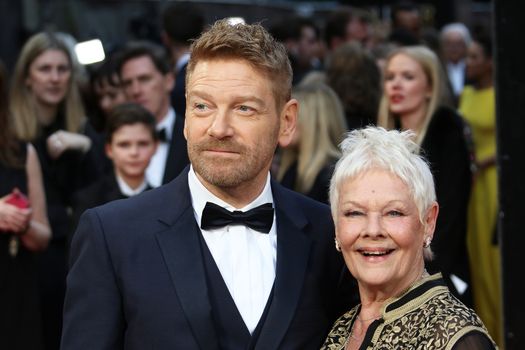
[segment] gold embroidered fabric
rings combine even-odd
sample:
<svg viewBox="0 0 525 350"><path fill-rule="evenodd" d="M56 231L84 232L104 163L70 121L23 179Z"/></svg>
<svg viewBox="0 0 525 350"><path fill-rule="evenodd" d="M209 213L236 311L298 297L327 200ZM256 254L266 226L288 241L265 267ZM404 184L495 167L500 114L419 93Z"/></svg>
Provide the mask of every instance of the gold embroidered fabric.
<svg viewBox="0 0 525 350"><path fill-rule="evenodd" d="M381 311L382 317L371 324L368 329L360 349L375 350L406 349L436 350L441 349L452 349L464 335L474 332L487 337L491 344L496 348L485 327L473 310L465 306L450 293L443 280L441 274L435 274L421 280L400 296L387 301ZM336 350L343 349L354 321L359 312L359 305L342 316L336 321L321 350Z"/></svg>

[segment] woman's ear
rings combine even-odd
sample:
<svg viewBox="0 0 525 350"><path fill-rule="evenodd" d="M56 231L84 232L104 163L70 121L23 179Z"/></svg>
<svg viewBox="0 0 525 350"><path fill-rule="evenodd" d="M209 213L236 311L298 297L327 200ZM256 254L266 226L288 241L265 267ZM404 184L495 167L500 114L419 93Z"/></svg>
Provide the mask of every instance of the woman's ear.
<svg viewBox="0 0 525 350"><path fill-rule="evenodd" d="M424 219L425 229L425 236L429 236L432 240L435 229L438 215L439 211L439 207L438 202L434 201L428 210Z"/></svg>

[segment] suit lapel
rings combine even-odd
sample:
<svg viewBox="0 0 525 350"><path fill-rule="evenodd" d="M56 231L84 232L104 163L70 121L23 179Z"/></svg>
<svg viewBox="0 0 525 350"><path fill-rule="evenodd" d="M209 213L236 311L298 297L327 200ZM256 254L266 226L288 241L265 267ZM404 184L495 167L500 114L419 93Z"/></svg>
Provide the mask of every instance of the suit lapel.
<svg viewBox="0 0 525 350"><path fill-rule="evenodd" d="M173 206L167 205L170 209L161 213L160 220L170 227L166 230L157 233L157 239L182 308L191 327L195 338L201 349L218 349L218 342L213 323L211 309L199 240L200 232L194 217L187 181L187 171L184 171L177 179L166 186L171 188L168 193L172 196L167 203L172 202L177 198L175 211Z"/></svg>
<svg viewBox="0 0 525 350"><path fill-rule="evenodd" d="M266 319L255 349L277 349L288 329L298 304L300 298L312 240L304 234L303 229L308 223L307 218L297 207L294 202L281 186L272 181L272 188L276 210L277 232L277 253L276 274L273 299Z"/></svg>

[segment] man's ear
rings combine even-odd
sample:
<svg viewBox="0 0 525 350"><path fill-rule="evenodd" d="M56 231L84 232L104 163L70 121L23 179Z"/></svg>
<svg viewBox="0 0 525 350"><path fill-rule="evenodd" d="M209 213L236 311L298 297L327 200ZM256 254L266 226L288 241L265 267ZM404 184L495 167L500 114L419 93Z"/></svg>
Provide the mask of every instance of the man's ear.
<svg viewBox="0 0 525 350"><path fill-rule="evenodd" d="M293 139L293 136L296 129L297 118L298 112L298 101L295 99L290 99L284 106L280 116L280 122L279 137L278 142L280 147L285 147L289 145Z"/></svg>
<svg viewBox="0 0 525 350"><path fill-rule="evenodd" d="M104 149L105 151L105 153L108 158L112 160L113 158L112 148L110 143L105 143Z"/></svg>
<svg viewBox="0 0 525 350"><path fill-rule="evenodd" d="M171 91L174 89L175 85L175 78L174 73L170 72L168 72L164 77L164 82L166 90L171 94Z"/></svg>

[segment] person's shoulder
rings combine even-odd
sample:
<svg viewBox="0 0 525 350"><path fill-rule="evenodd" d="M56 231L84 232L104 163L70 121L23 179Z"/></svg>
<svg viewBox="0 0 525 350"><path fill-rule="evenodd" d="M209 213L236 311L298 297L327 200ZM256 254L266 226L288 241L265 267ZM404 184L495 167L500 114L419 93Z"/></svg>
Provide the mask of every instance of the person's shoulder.
<svg viewBox="0 0 525 350"><path fill-rule="evenodd" d="M465 305L448 291L435 296L429 302L432 308L437 311L432 315L435 318L450 325L450 329L454 328L458 331L465 327L479 327L484 329L483 323L474 310Z"/></svg>
<svg viewBox="0 0 525 350"><path fill-rule="evenodd" d="M427 134L434 139L437 139L443 142L450 142L451 139L464 140L465 136L464 136L466 124L464 120L456 110L447 106L440 106L435 111L428 129ZM433 141L437 143L437 140Z"/></svg>

